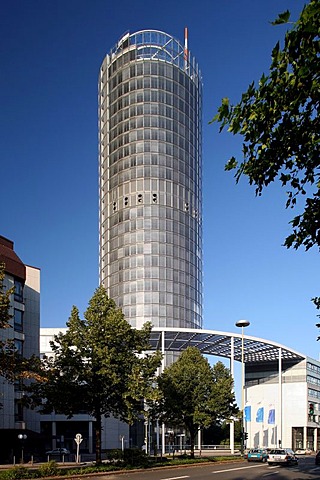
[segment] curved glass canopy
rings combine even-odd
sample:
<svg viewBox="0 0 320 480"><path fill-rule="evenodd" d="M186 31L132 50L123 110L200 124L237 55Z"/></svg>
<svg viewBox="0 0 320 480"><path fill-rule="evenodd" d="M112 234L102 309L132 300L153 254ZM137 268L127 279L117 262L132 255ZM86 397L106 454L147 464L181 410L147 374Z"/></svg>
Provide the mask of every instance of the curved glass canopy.
<svg viewBox="0 0 320 480"><path fill-rule="evenodd" d="M202 354L218 356L228 358L241 362L242 344L242 334L231 333L212 330L206 330L163 328L153 328L151 335L150 341L152 349L166 351L180 352L191 346L198 348ZM306 356L278 343L255 337L243 335L244 363L256 362L254 363L277 361L281 358L283 360L294 360L299 361L305 359ZM164 345L161 344L164 340Z"/></svg>

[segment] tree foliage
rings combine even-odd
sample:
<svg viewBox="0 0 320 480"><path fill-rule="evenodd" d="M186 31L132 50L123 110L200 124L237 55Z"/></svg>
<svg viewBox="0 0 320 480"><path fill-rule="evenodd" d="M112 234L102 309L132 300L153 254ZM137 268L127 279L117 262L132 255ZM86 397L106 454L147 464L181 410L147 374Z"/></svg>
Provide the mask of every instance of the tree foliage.
<svg viewBox="0 0 320 480"><path fill-rule="evenodd" d="M148 355L144 352L148 350L151 325L147 324L140 330L133 329L125 319L123 313L108 296L104 288L100 286L92 297L82 320L76 307L72 308L71 315L67 323L67 332L56 335L51 345L54 356L45 360L44 367L45 371L44 380L33 386L33 400L40 405L43 397L46 401L41 408L47 412L55 411L71 417L75 414L85 411L95 417L96 439L96 461L101 464L101 440L102 418L112 415L129 423L141 412L142 399L149 396L152 391L153 377L161 359L160 353Z"/></svg>
<svg viewBox="0 0 320 480"><path fill-rule="evenodd" d="M226 170L235 170L236 182L243 175L247 176L250 184L256 186L256 195L261 195L263 188L277 179L287 190L286 208L305 204L300 213L291 220L292 232L285 240L284 244L287 248L303 246L307 250L315 245L320 246L320 183L319 179L320 137L319 107L320 87L320 67L319 63L320 45L319 37L320 27L320 0L312 0L304 7L299 19L286 34L283 49L278 42L272 52L272 59L269 74L261 77L258 85L252 83L236 105L231 105L228 98L224 98L213 121L220 122L220 131L226 127L233 134L240 134L243 138L242 152L244 160L239 163L233 156L226 164ZM274 25L288 22L291 13L287 11L279 15Z"/></svg>
<svg viewBox="0 0 320 480"><path fill-rule="evenodd" d="M161 420L179 426L184 425L190 435L191 453L194 457L194 449L195 437L199 429L208 427L215 423L234 415L238 410L235 404L235 399L233 389L233 380L229 372L220 361L212 367L196 347L188 347L180 356L176 362L166 368L158 380L158 385L160 393L159 408Z"/></svg>

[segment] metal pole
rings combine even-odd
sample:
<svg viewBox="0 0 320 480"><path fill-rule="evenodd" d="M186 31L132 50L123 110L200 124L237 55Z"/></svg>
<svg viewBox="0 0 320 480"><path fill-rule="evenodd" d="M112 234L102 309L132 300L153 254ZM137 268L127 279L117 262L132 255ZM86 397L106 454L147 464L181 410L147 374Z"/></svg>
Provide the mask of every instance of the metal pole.
<svg viewBox="0 0 320 480"><path fill-rule="evenodd" d="M241 455L243 455L244 451L244 406L245 400L244 396L245 392L245 377L244 354L244 327L249 326L250 322L247 320L239 320L236 324L237 327L241 327L241 358L242 374L241 397Z"/></svg>
<svg viewBox="0 0 320 480"><path fill-rule="evenodd" d="M231 376L234 382L234 337L231 337L231 346L230 365L230 370ZM230 432L229 437L231 454L234 454L234 419L232 419L230 423Z"/></svg>
<svg viewBox="0 0 320 480"><path fill-rule="evenodd" d="M161 343L162 359L161 372L162 374L165 368L165 333L163 330L161 333ZM165 425L166 424L162 423L162 434L161 438L162 442L162 455L165 455Z"/></svg>
<svg viewBox="0 0 320 480"><path fill-rule="evenodd" d="M242 413L241 418L241 455L243 455L244 451L244 384L245 380L244 375L244 329L242 325L241 329L242 333L241 350L241 355L242 375L242 384L241 409Z"/></svg>
<svg viewBox="0 0 320 480"><path fill-rule="evenodd" d="M278 370L279 378L279 415L278 430L279 428L278 437L278 446L281 447L282 445L282 349L280 346L279 351L279 372Z"/></svg>

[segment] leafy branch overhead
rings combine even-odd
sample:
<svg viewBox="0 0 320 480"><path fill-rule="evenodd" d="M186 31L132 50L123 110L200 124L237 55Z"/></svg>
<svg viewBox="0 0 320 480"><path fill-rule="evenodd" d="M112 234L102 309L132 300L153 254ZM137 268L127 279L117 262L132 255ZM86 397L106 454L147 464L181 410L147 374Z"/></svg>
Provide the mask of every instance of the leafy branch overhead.
<svg viewBox="0 0 320 480"><path fill-rule="evenodd" d="M240 163L234 156L225 165L225 170L235 170L236 182L243 175L247 176L250 184L256 186L256 195L261 195L264 187L277 180L287 189L286 208L300 207L300 213L291 220L292 232L284 241L286 248L303 246L307 250L316 245L320 248L320 183L319 174L320 132L319 111L320 89L320 43L319 39L320 25L320 0L312 0L304 7L299 19L286 34L283 49L278 42L272 51L272 60L268 76L263 73L258 84L252 83L236 105L231 105L228 98L224 98L212 122L220 122L220 131L226 128L233 134L240 134L243 138L242 151L243 159ZM288 22L291 14L287 11L278 16L273 25Z"/></svg>

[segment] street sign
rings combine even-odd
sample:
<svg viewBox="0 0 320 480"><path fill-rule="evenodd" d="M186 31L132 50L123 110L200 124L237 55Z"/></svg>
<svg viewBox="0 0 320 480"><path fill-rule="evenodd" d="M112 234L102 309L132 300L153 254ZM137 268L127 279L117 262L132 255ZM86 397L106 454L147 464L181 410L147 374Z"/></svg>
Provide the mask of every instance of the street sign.
<svg viewBox="0 0 320 480"><path fill-rule="evenodd" d="M81 445L80 444L83 440L82 435L78 433L77 435L76 433L75 439L74 439L77 444L77 445Z"/></svg>
<svg viewBox="0 0 320 480"><path fill-rule="evenodd" d="M79 447L80 445L83 440L82 435L79 433L75 435L75 439L74 439L77 445L76 459L76 463L80 463Z"/></svg>

